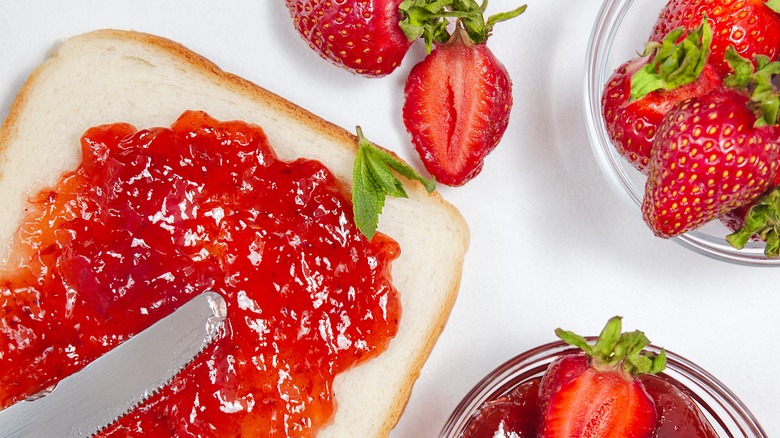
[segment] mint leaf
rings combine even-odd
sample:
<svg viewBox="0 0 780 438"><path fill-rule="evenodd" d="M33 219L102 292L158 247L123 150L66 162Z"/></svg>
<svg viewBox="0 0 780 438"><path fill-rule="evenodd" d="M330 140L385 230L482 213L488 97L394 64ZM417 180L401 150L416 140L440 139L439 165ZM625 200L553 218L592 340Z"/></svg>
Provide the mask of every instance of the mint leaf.
<svg viewBox="0 0 780 438"><path fill-rule="evenodd" d="M362 130L359 126L356 128L359 141L357 152L353 167L353 178L352 195L354 219L357 227L369 240L373 238L378 226L378 219L385 204L385 200L388 195L399 198L404 198L408 197L402 183L393 173L391 169L408 179L420 181L429 193L435 190L435 183L424 178L408 165L391 154L379 148L364 137Z"/></svg>
<svg viewBox="0 0 780 438"><path fill-rule="evenodd" d="M378 214L384 206L385 198L381 190L371 176L368 167L366 153L359 149L355 160L353 171L353 185L352 189L353 205L353 212L356 225L367 238L371 239L375 233L378 225Z"/></svg>
<svg viewBox="0 0 780 438"><path fill-rule="evenodd" d="M435 181L426 179L421 176L412 168L407 164L389 153L372 145L371 154L379 161L381 161L401 175L408 179L421 182L429 193L433 192L435 189Z"/></svg>

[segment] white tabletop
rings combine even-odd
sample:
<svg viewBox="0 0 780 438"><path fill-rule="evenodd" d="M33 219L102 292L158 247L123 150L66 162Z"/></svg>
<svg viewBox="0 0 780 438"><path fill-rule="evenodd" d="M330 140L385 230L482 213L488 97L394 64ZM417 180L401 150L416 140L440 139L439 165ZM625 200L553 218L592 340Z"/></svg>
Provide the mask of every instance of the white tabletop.
<svg viewBox="0 0 780 438"><path fill-rule="evenodd" d="M780 417L776 415L780 389L777 371L780 355L776 341L780 326L780 268L754 268L729 264L698 255L676 243L655 238L636 213L613 190L595 162L588 140L583 113L583 78L586 44L600 4L596 1L528 0L528 11L518 19L497 26L488 44L513 77L515 102L508 131L497 149L488 157L482 174L462 188L439 187L444 196L460 209L470 225L471 239L459 296L447 326L423 370L393 437L435 437L460 399L485 374L519 352L554 339L553 330L560 326L585 334L596 334L611 315L623 315L626 329L642 329L653 341L694 361L719 378L748 405L770 436L780 434ZM109 27L151 32L180 42L231 72L236 73L350 130L359 123L372 140L393 150L421 169L400 119L404 80L411 66L423 57L422 47L417 44L398 71L380 80L353 76L325 62L308 49L293 28L283 0L185 1L49 0L5 0L0 15L0 117L4 118L18 88L55 42L78 33ZM510 0L491 0L488 12L507 10L520 4Z"/></svg>

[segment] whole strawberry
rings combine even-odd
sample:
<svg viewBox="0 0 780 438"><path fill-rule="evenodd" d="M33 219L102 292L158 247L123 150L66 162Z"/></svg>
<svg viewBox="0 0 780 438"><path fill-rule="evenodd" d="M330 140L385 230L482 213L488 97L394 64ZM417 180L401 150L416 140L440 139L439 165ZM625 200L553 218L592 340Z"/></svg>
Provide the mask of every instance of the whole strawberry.
<svg viewBox="0 0 780 438"><path fill-rule="evenodd" d="M604 437L647 438L652 436L658 421L655 404L637 376L644 374L657 374L665 368L666 358L663 352L656 356L642 351L650 342L642 332L621 333L622 324L620 316L610 319L594 345L589 344L586 339L568 331L556 330L556 334L566 342L582 349L585 353L578 353L561 356L550 364L540 384L539 399L540 418L537 437L567 437L571 438Z"/></svg>
<svg viewBox="0 0 780 438"><path fill-rule="evenodd" d="M297 30L322 57L355 73L370 76L383 76L388 74L400 65L403 58L414 40L407 37L397 23L402 19L399 10L400 0L345 0L341 1L307 0L285 0Z"/></svg>
<svg viewBox="0 0 780 438"><path fill-rule="evenodd" d="M720 86L722 77L712 65L706 62L709 55L709 47L712 35L705 19L700 27L687 34L683 41L679 41L684 32L683 28L674 29L664 39L662 43L649 43L643 56L629 60L616 69L605 85L601 104L608 134L615 148L639 171L646 173L654 138L665 114L678 102L688 98L704 94Z"/></svg>
<svg viewBox="0 0 780 438"><path fill-rule="evenodd" d="M413 67L406 81L404 92L403 118L406 129L411 134L412 142L427 170L443 185L460 186L472 179L481 171L486 156L497 146L507 127L513 101L511 80L505 67L485 44L493 24L517 16L525 10L525 6L510 12L494 16L485 23L482 17L482 7L472 0L462 2L470 5L467 16L460 16L454 32L445 43L440 43L419 63Z"/></svg>
<svg viewBox="0 0 780 438"><path fill-rule="evenodd" d="M770 81L771 75L779 68L777 63L770 64L766 58L758 57L759 70L752 76L750 61L740 58L732 48L726 55L731 59L737 73L726 80L737 88L722 88L705 95L680 102L665 117L655 139L642 210L644 219L657 236L672 237L694 229L737 208L750 204L768 188L775 175L778 157L777 133L776 129L778 100ZM753 88L752 98L739 90Z"/></svg>
<svg viewBox="0 0 780 438"><path fill-rule="evenodd" d="M729 73L730 69L724 57L728 47L733 45L740 55L751 60L758 54L767 56L772 60L776 60L780 51L780 5L775 1L753 0L736 1L728 0L670 0L661 11L650 38L654 41L661 41L670 30L680 26L690 29L697 28L703 17L707 16L713 31L711 62L725 75Z"/></svg>

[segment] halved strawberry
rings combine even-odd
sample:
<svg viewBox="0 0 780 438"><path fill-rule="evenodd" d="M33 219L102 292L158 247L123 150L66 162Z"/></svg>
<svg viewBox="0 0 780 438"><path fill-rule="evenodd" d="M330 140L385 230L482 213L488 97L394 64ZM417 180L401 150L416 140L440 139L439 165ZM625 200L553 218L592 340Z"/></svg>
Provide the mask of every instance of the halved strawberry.
<svg viewBox="0 0 780 438"><path fill-rule="evenodd" d="M464 185L481 171L485 156L497 146L507 127L512 104L512 84L507 70L485 44L496 23L514 18L526 11L526 4L513 10L492 15L485 19L486 0L480 4L475 0L407 0L403 3L424 4L444 15L457 18L452 35L445 29L429 32L424 37L429 48L429 55L411 70L405 85L405 101L403 107L403 118L406 129L412 135L412 141L426 168L441 183L453 186ZM430 52L434 43L438 45Z"/></svg>
<svg viewBox="0 0 780 438"><path fill-rule="evenodd" d="M654 403L636 376L645 373L659 373L665 366L665 354L652 355L643 351L650 342L642 332L621 333L621 317L613 317L607 324L594 345L589 344L586 339L573 333L557 329L556 334L563 340L582 349L586 353L565 355L555 360L549 367L542 380L539 396L540 413L539 437L610 437L643 438L651 436L658 420Z"/></svg>
<svg viewBox="0 0 780 438"><path fill-rule="evenodd" d="M664 39L662 43L649 43L642 57L633 58L618 67L607 82L602 97L602 109L608 134L616 149L639 171L646 173L654 138L665 114L678 102L691 97L705 94L721 85L722 78L717 69L707 62L712 34L705 19L700 27L689 33L680 41L684 28L673 29Z"/></svg>
<svg viewBox="0 0 780 438"><path fill-rule="evenodd" d="M482 169L485 156L495 148L506 130L513 101L511 80L506 69L485 44L473 44L460 26L447 43L436 48L422 61L411 70L405 86L405 100L403 108L403 120L412 137L412 141L426 168L440 183L453 186L463 185L477 175Z"/></svg>

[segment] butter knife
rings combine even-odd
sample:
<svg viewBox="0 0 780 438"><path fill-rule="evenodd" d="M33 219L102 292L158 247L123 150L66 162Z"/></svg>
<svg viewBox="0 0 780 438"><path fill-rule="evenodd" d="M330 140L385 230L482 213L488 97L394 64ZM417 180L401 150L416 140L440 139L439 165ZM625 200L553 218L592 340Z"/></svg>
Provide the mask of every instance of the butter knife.
<svg viewBox="0 0 780 438"><path fill-rule="evenodd" d="M31 437L83 437L92 436L138 405L168 383L178 372L192 361L217 335L227 312L225 301L219 294L212 292L203 292L184 304L174 312L100 357L78 372L60 381L50 393L38 398L19 402L0 412L0 430L3 437L14 438Z"/></svg>

